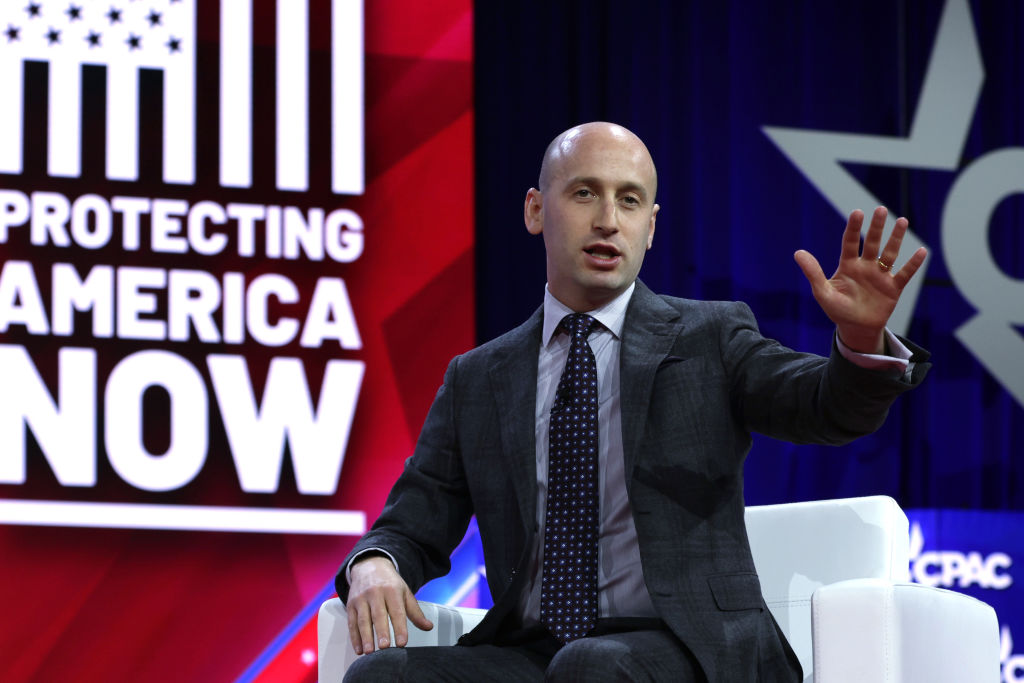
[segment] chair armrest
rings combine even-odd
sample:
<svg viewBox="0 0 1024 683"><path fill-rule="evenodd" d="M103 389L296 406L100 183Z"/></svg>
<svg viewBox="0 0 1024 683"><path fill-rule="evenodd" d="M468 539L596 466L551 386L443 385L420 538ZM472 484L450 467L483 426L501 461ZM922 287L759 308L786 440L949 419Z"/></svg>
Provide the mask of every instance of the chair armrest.
<svg viewBox="0 0 1024 683"><path fill-rule="evenodd" d="M880 579L855 579L822 586L812 595L812 633L815 683L911 683L919 680L934 683L998 683L1000 679L1000 647L997 618L991 606L964 594L910 583L895 583Z"/></svg>
<svg viewBox="0 0 1024 683"><path fill-rule="evenodd" d="M324 602L319 610L317 627L318 633L318 680L341 682L345 673L357 657L351 646L349 639L347 613L344 605L339 598L335 597Z"/></svg>
<svg viewBox="0 0 1024 683"><path fill-rule="evenodd" d="M318 617L318 663L319 681L341 681L344 673L357 657L351 646L349 635L347 612L339 598L335 597L323 602ZM424 631L407 621L409 639L407 647L439 645L454 645L463 634L473 629L483 618L487 611L483 609L452 607L422 601L418 602L424 614L435 626L429 631ZM394 642L393 626L390 630L390 640Z"/></svg>

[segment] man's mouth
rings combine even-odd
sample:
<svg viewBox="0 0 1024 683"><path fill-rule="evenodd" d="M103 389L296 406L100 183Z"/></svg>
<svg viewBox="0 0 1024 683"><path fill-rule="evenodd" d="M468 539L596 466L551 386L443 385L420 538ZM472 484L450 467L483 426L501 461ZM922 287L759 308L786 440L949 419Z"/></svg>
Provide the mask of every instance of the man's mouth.
<svg viewBox="0 0 1024 683"><path fill-rule="evenodd" d="M610 261L620 256L620 252L615 247L608 245L595 245L584 250L586 253L597 259Z"/></svg>

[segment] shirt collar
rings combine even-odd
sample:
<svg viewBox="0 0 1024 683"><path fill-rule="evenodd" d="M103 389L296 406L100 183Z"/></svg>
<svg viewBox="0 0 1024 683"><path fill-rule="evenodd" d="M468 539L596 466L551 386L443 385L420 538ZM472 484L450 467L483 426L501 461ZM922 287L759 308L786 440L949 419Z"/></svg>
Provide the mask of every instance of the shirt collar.
<svg viewBox="0 0 1024 683"><path fill-rule="evenodd" d="M608 303L596 309L586 312L612 333L617 339L621 338L621 334L629 301L635 288L635 281L624 292ZM542 345L547 346L551 341L560 323L565 316L575 312L553 297L546 284L543 308L543 328Z"/></svg>

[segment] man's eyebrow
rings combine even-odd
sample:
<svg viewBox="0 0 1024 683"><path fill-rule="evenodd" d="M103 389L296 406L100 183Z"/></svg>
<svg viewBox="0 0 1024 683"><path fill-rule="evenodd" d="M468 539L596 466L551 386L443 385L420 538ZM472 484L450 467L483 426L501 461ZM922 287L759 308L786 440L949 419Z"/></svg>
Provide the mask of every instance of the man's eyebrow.
<svg viewBox="0 0 1024 683"><path fill-rule="evenodd" d="M615 185L616 192L635 192L640 195L642 199L646 200L648 196L648 192L645 186L641 183L633 181L625 181L627 182ZM567 183L567 187L581 184L584 185L603 185L609 182L596 177L588 176L586 177L578 176L570 179Z"/></svg>

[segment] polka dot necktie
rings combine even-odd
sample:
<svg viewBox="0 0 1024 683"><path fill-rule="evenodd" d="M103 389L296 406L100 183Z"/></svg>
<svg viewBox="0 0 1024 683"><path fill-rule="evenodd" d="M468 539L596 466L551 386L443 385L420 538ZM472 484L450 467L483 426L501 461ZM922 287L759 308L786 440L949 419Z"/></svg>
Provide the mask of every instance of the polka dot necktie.
<svg viewBox="0 0 1024 683"><path fill-rule="evenodd" d="M558 640L567 643L584 636L596 624L599 514L598 473L598 390L595 358L587 340L596 320L586 314L571 314L562 319L561 325L571 336L570 349L550 413L549 438L548 490L544 539L541 605L541 620Z"/></svg>

